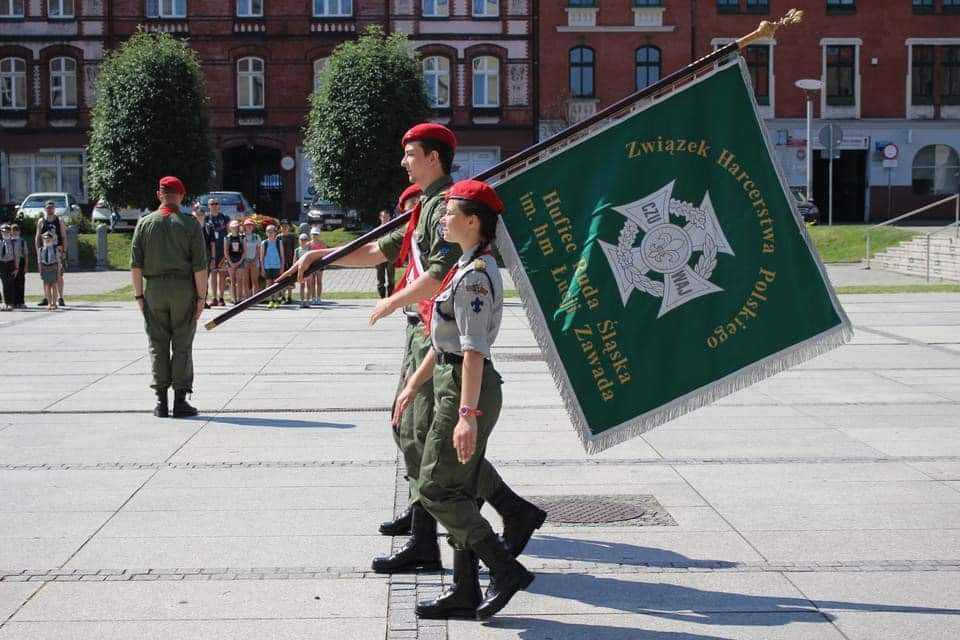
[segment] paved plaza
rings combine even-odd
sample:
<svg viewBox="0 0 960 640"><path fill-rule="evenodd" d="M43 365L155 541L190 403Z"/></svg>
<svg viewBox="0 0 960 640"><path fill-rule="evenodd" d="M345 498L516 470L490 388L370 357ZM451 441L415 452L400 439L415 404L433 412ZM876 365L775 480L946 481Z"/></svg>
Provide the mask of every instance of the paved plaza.
<svg viewBox="0 0 960 640"><path fill-rule="evenodd" d="M374 534L399 505L405 492L386 415L396 383L403 322L394 316L370 329L365 325L373 300L338 300L313 309L250 310L212 332L199 331L195 345L197 419L154 419L141 317L132 303L74 304L60 313L33 310L0 316L0 639L253 639L796 640L956 640L960 630L960 294L842 296L857 333L853 343L593 457L583 454L517 300L509 300L494 357L505 380L505 408L488 452L506 480L524 495L653 496L669 517L643 527L631 522L589 526L544 526L521 557L538 579L490 623L419 623L412 614L415 599L435 594L450 573L384 577L369 572L369 559L403 542Z"/></svg>

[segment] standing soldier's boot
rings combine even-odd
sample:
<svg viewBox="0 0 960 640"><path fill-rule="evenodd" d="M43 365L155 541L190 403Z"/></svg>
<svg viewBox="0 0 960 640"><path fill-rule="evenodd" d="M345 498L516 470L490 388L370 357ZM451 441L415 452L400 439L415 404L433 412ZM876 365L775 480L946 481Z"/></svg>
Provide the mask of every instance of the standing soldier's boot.
<svg viewBox="0 0 960 640"><path fill-rule="evenodd" d="M378 529L381 534L387 536L407 535L411 532L412 507L408 506L405 512L394 520L383 522Z"/></svg>
<svg viewBox="0 0 960 640"><path fill-rule="evenodd" d="M197 409L189 404L186 399L187 391L183 390L175 390L174 394L173 417L175 418L196 416L198 413Z"/></svg>
<svg viewBox="0 0 960 640"><path fill-rule="evenodd" d="M473 549L490 571L490 581L483 600L476 610L476 620L487 620L505 607L513 596L519 591L527 588L534 579L534 575L513 558L501 540L494 534L490 534L481 541L473 545Z"/></svg>
<svg viewBox="0 0 960 640"><path fill-rule="evenodd" d="M372 563L373 572L387 574L409 572L413 572L418 569L431 570L438 570L442 568L439 545L437 538L437 521L418 503L412 506L412 535L403 548L393 555L376 557Z"/></svg>
<svg viewBox="0 0 960 640"><path fill-rule="evenodd" d="M507 549L514 558L518 557L523 551L534 532L542 526L546 519L547 513L535 505L517 495L504 483L500 488L487 498L488 502L502 517L504 524L503 541Z"/></svg>
<svg viewBox="0 0 960 640"><path fill-rule="evenodd" d="M472 550L464 550L454 549L453 584L436 599L418 603L415 610L418 617L429 619L475 619L478 607L483 599L479 583L478 558Z"/></svg>
<svg viewBox="0 0 960 640"><path fill-rule="evenodd" d="M156 392L157 402L153 412L154 416L165 418L169 416L168 401L168 396L167 389L157 389Z"/></svg>

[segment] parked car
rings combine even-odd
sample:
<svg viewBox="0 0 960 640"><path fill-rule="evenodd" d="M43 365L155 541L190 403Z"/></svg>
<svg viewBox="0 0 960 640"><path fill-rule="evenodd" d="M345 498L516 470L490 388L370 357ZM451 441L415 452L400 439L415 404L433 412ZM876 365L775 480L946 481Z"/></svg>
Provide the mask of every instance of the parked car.
<svg viewBox="0 0 960 640"><path fill-rule="evenodd" d="M56 214L68 224L73 222L82 215L80 205L71 194L63 192L42 192L29 194L18 207L17 215L24 218L38 219L44 215L44 203L51 200L55 203Z"/></svg>
<svg viewBox="0 0 960 640"><path fill-rule="evenodd" d="M221 213L233 219L239 219L254 213L254 209L243 195L242 193L234 191L214 191L202 195L195 199L195 202L200 204L206 211L207 207L207 203L210 198L215 198L219 201Z"/></svg>
<svg viewBox="0 0 960 640"><path fill-rule="evenodd" d="M325 230L343 227L348 230L359 230L361 225L359 213L354 209L345 209L336 205L329 201L317 197L310 201L304 203L307 222L313 225L317 225Z"/></svg>
<svg viewBox="0 0 960 640"><path fill-rule="evenodd" d="M791 191L797 202L796 206L803 222L815 224L819 221L820 213L818 208L811 200L807 200L805 193L805 189L801 188L793 188Z"/></svg>
<svg viewBox="0 0 960 640"><path fill-rule="evenodd" d="M101 223L110 225L112 213L116 210L120 217L113 229L134 228L141 217L149 212L148 210L130 206L126 207L116 208L101 197L97 201L92 212L92 219L95 225Z"/></svg>

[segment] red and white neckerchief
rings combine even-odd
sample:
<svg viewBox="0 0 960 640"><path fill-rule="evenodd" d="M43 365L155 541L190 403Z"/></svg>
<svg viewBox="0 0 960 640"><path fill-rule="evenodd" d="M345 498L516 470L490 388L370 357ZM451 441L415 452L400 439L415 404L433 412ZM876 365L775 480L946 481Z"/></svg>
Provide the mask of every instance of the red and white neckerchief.
<svg viewBox="0 0 960 640"><path fill-rule="evenodd" d="M423 274L422 262L422 256L419 245L413 239L414 232L420 217L422 206L422 201L418 201L408 221L400 251L395 266L405 266L405 271L395 288L395 293L413 282ZM417 303L419 315L423 319L429 317L429 311L431 307L431 302L428 298ZM425 333L429 336L429 323L424 326Z"/></svg>
<svg viewBox="0 0 960 640"><path fill-rule="evenodd" d="M177 213L179 212L179 209L175 207L171 207L164 205L159 208L159 211L164 218L169 217L170 214Z"/></svg>
<svg viewBox="0 0 960 640"><path fill-rule="evenodd" d="M425 301L428 305L426 311L421 310L421 316L424 322L424 330L426 335L430 336L430 329L433 314L438 297L451 286L454 279L460 268L459 260L448 272L442 280L439 289L435 295ZM488 249L482 253L476 254L468 261L464 264L469 264L474 261L478 260L485 255L492 255L492 251ZM423 301L419 304L423 305Z"/></svg>

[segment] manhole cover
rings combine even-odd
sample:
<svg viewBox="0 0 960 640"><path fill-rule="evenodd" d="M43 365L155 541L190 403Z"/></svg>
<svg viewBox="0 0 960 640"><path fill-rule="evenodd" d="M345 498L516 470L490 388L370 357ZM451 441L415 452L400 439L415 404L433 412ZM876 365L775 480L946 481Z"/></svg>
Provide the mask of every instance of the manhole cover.
<svg viewBox="0 0 960 640"><path fill-rule="evenodd" d="M615 496L591 495L556 495L527 497L547 512L547 522L558 524L585 526L609 524L616 524L628 526L676 526L677 524L672 517L652 495Z"/></svg>

